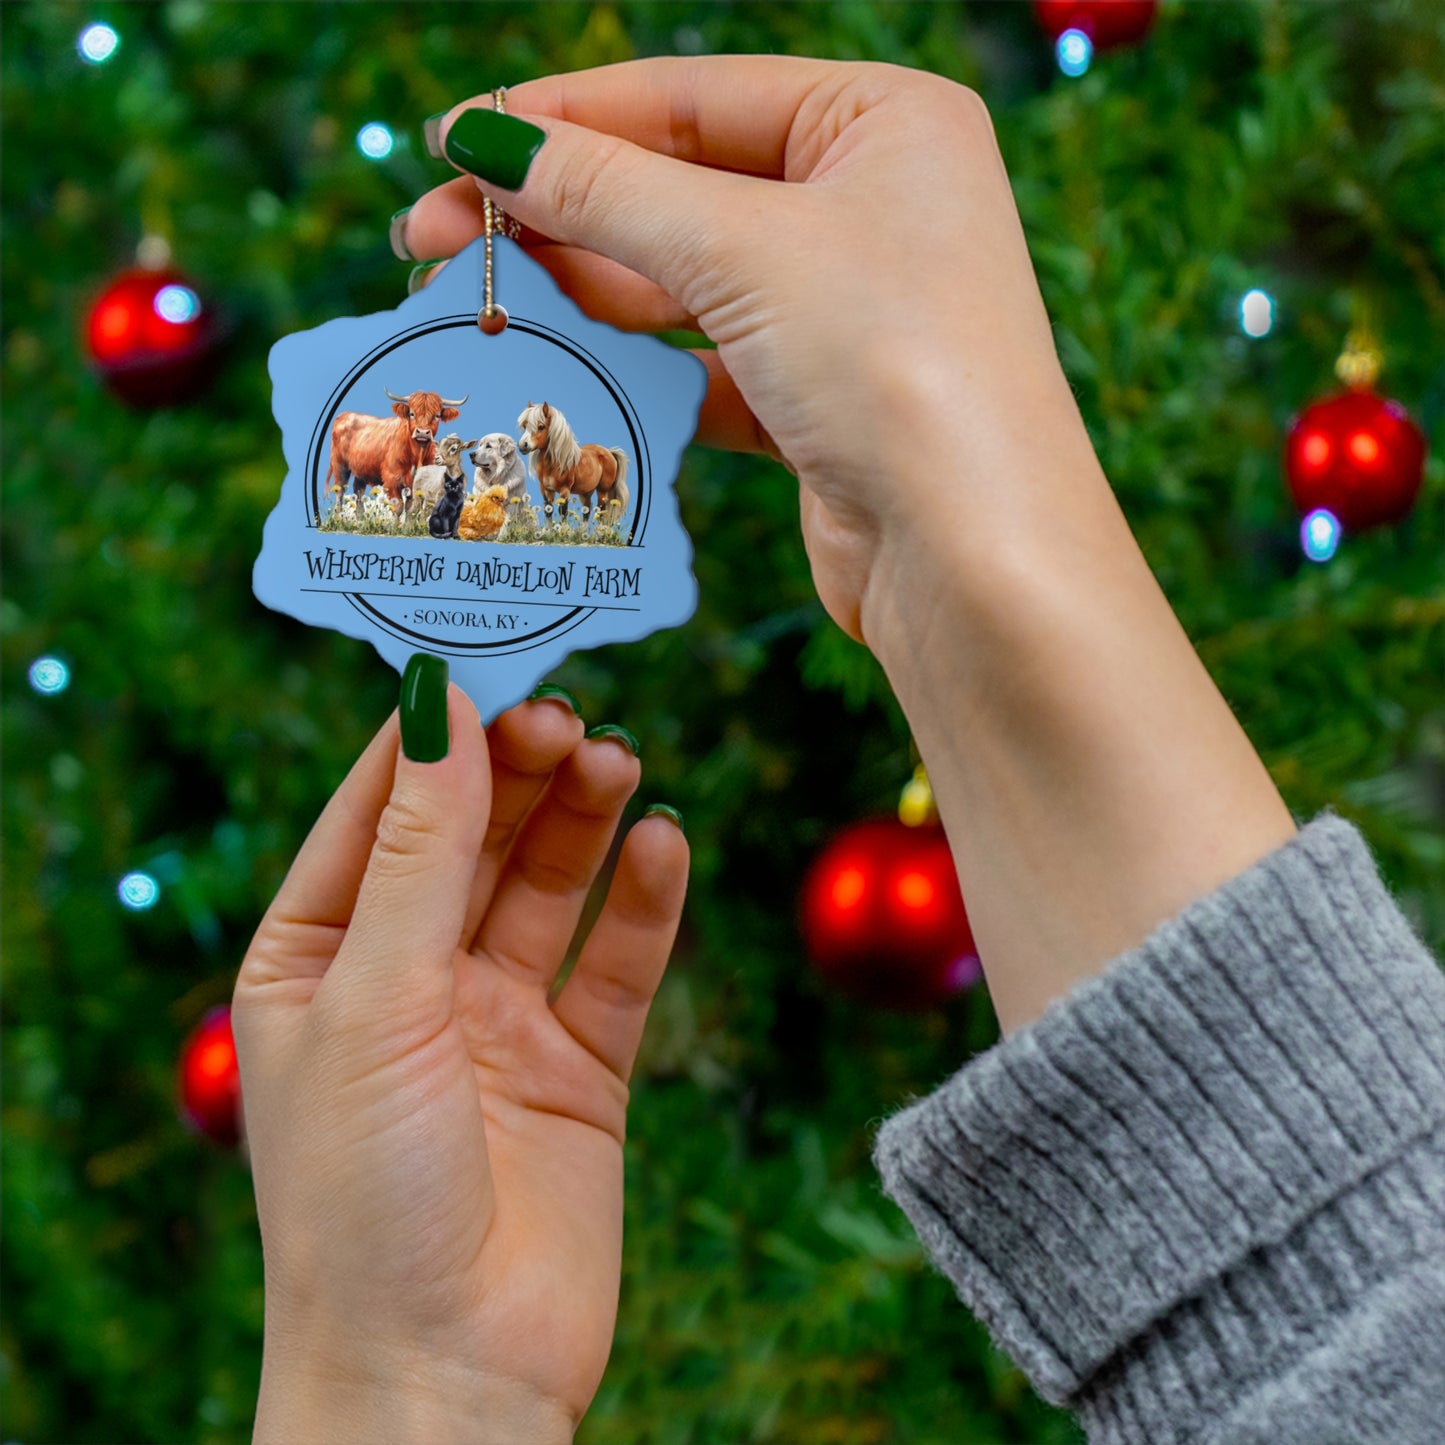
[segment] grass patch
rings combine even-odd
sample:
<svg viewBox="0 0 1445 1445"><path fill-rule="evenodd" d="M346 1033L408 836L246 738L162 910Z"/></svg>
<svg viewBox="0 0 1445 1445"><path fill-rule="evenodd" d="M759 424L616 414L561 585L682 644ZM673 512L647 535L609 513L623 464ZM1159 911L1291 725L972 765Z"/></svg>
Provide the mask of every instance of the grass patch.
<svg viewBox="0 0 1445 1445"><path fill-rule="evenodd" d="M509 508L512 514L502 534L485 541L500 545L585 546L628 547L632 538L631 528L621 521L606 522L594 519L590 527L585 527L575 502L565 523L555 516L549 524L539 508L528 501ZM431 540L426 520L417 515L401 520L387 509L358 507L354 514L335 504L319 523L318 530L327 533Z"/></svg>

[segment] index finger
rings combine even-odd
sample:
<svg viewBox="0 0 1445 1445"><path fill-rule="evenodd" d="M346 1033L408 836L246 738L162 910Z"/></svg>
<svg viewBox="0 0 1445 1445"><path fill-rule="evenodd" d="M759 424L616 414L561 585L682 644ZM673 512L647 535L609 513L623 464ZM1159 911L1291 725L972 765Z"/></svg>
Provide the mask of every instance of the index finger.
<svg viewBox="0 0 1445 1445"><path fill-rule="evenodd" d="M702 165L773 179L797 179L810 119L825 112L835 93L857 73L842 63L796 57L757 56L661 57L627 62L523 82L506 91L509 112L562 120L629 141L650 151ZM809 102L821 102L814 113Z"/></svg>

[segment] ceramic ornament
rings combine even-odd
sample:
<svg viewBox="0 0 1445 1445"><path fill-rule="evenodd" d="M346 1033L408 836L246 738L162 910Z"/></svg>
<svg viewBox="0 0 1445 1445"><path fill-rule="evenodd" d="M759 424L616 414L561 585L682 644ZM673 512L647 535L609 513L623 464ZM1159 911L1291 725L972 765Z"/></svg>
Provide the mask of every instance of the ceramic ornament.
<svg viewBox="0 0 1445 1445"><path fill-rule="evenodd" d="M696 358L647 336L625 334L585 316L517 244L498 235L493 238L495 299L508 313L506 328L492 336L478 329L486 244L479 238L396 310L334 321L277 342L270 354L274 414L282 430L286 472L279 502L268 517L253 577L254 594L271 609L366 640L399 672L418 650L442 656L487 721L522 698L572 650L634 640L689 619L697 602L689 542L672 489L706 389L706 370Z"/></svg>

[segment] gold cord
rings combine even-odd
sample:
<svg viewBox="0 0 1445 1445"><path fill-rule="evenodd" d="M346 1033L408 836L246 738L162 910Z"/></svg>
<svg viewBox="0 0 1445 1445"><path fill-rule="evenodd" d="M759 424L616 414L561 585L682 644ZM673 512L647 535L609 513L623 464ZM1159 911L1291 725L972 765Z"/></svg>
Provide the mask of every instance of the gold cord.
<svg viewBox="0 0 1445 1445"><path fill-rule="evenodd" d="M520 234L520 225L505 214L501 207L485 196L483 202L485 250L484 271L484 303L481 316L489 320L496 316L498 309L494 303L493 260L493 235L499 233L511 239L517 239ZM506 87L498 87L492 91L493 108L496 112L505 114Z"/></svg>

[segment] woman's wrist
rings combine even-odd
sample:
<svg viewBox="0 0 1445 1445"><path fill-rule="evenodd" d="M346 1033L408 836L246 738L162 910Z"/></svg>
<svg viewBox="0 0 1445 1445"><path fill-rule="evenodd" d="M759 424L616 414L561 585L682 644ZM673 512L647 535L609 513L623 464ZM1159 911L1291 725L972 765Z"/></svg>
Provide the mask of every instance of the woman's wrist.
<svg viewBox="0 0 1445 1445"><path fill-rule="evenodd" d="M1169 917L1287 840L1294 826L1262 763L1203 667L1144 561L1092 452L1059 433L1037 435L1015 470L1000 475L963 521L949 508L931 525L882 536L862 607L862 628L901 701L926 764L955 857L995 1006L1006 1030L1021 1025Z"/></svg>
<svg viewBox="0 0 1445 1445"><path fill-rule="evenodd" d="M408 1440L438 1445L570 1445L576 1424L556 1401L546 1400L529 1386L453 1363L402 1354L338 1365L310 1357L281 1360L269 1344L265 1353L252 1445L391 1445Z"/></svg>

